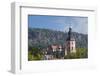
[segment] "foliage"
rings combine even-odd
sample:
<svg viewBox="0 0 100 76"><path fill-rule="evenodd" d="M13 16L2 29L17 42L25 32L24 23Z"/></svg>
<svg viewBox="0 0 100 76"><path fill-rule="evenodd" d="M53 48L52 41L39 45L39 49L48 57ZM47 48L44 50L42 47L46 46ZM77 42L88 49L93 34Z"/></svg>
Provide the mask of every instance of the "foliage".
<svg viewBox="0 0 100 76"><path fill-rule="evenodd" d="M37 47L44 48L52 44L59 44L64 45L64 44L66 41L66 39L68 36L67 32L57 31L52 30L48 29L44 29L34 28L29 28L28 31L28 44L30 48L30 46L33 47ZM76 41L76 47L79 48L87 48L88 46L88 37L87 39L88 35L87 34L83 34L75 32L72 33Z"/></svg>
<svg viewBox="0 0 100 76"><path fill-rule="evenodd" d="M76 56L77 54L77 58L87 58L88 56L88 50L85 48L77 48L76 51L77 49Z"/></svg>
<svg viewBox="0 0 100 76"><path fill-rule="evenodd" d="M37 48L32 48L32 49L28 51L28 59L29 61L34 60L41 60L42 56L43 58L43 52L42 54L41 49Z"/></svg>
<svg viewBox="0 0 100 76"><path fill-rule="evenodd" d="M87 58L88 56L88 50L85 48L77 48L76 51L76 53L70 53L63 58L68 59L72 59L83 58Z"/></svg>

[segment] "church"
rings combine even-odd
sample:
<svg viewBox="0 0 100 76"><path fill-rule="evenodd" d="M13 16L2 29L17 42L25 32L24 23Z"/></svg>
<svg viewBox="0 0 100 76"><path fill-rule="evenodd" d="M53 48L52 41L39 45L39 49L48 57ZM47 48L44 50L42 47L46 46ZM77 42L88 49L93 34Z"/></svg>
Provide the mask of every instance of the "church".
<svg viewBox="0 0 100 76"><path fill-rule="evenodd" d="M66 40L65 53L66 56L68 53L75 53L76 51L76 47L75 49L76 44L75 39L73 36L72 32L72 28L69 28L68 35L67 39Z"/></svg>
<svg viewBox="0 0 100 76"><path fill-rule="evenodd" d="M76 53L76 42L72 32L72 28L70 26L68 33L68 35L65 41L64 46L63 46L60 44L53 44L51 45L47 48L43 59L46 60L59 59L64 59L64 55L65 56L71 53Z"/></svg>

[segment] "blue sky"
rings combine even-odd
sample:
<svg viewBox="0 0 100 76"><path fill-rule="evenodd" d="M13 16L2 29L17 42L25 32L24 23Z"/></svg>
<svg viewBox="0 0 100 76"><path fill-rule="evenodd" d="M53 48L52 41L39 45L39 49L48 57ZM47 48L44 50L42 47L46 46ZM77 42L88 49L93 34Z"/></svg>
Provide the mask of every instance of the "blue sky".
<svg viewBox="0 0 100 76"><path fill-rule="evenodd" d="M75 32L86 34L87 34L88 30L88 17L73 16L54 16L40 15L29 15L28 18L28 27L35 28L42 28L55 30L60 31L67 32L69 27L72 27L72 30Z"/></svg>

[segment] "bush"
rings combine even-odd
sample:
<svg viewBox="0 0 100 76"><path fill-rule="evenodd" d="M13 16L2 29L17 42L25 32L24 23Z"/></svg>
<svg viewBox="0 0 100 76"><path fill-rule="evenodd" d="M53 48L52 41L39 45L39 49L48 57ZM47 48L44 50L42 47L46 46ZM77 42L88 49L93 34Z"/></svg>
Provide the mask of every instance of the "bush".
<svg viewBox="0 0 100 76"><path fill-rule="evenodd" d="M28 51L28 59L29 61L36 60L41 60L43 56L43 54L39 48L32 48L32 49Z"/></svg>
<svg viewBox="0 0 100 76"><path fill-rule="evenodd" d="M64 56L64 59L72 59L83 58L87 58L88 56L88 50L85 48L77 48L76 51L76 53L69 53L68 55Z"/></svg>

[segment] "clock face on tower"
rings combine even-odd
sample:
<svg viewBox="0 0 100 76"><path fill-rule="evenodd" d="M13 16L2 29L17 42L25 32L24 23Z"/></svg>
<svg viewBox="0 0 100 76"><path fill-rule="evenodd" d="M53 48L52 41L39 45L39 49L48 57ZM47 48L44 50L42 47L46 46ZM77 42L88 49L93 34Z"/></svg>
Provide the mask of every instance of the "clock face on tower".
<svg viewBox="0 0 100 76"><path fill-rule="evenodd" d="M41 60L48 60L65 59L75 59L84 58L88 58L88 53L87 55L88 49L88 35L87 31L88 23L88 17L74 16L62 16L46 15L28 15L28 61Z"/></svg>

